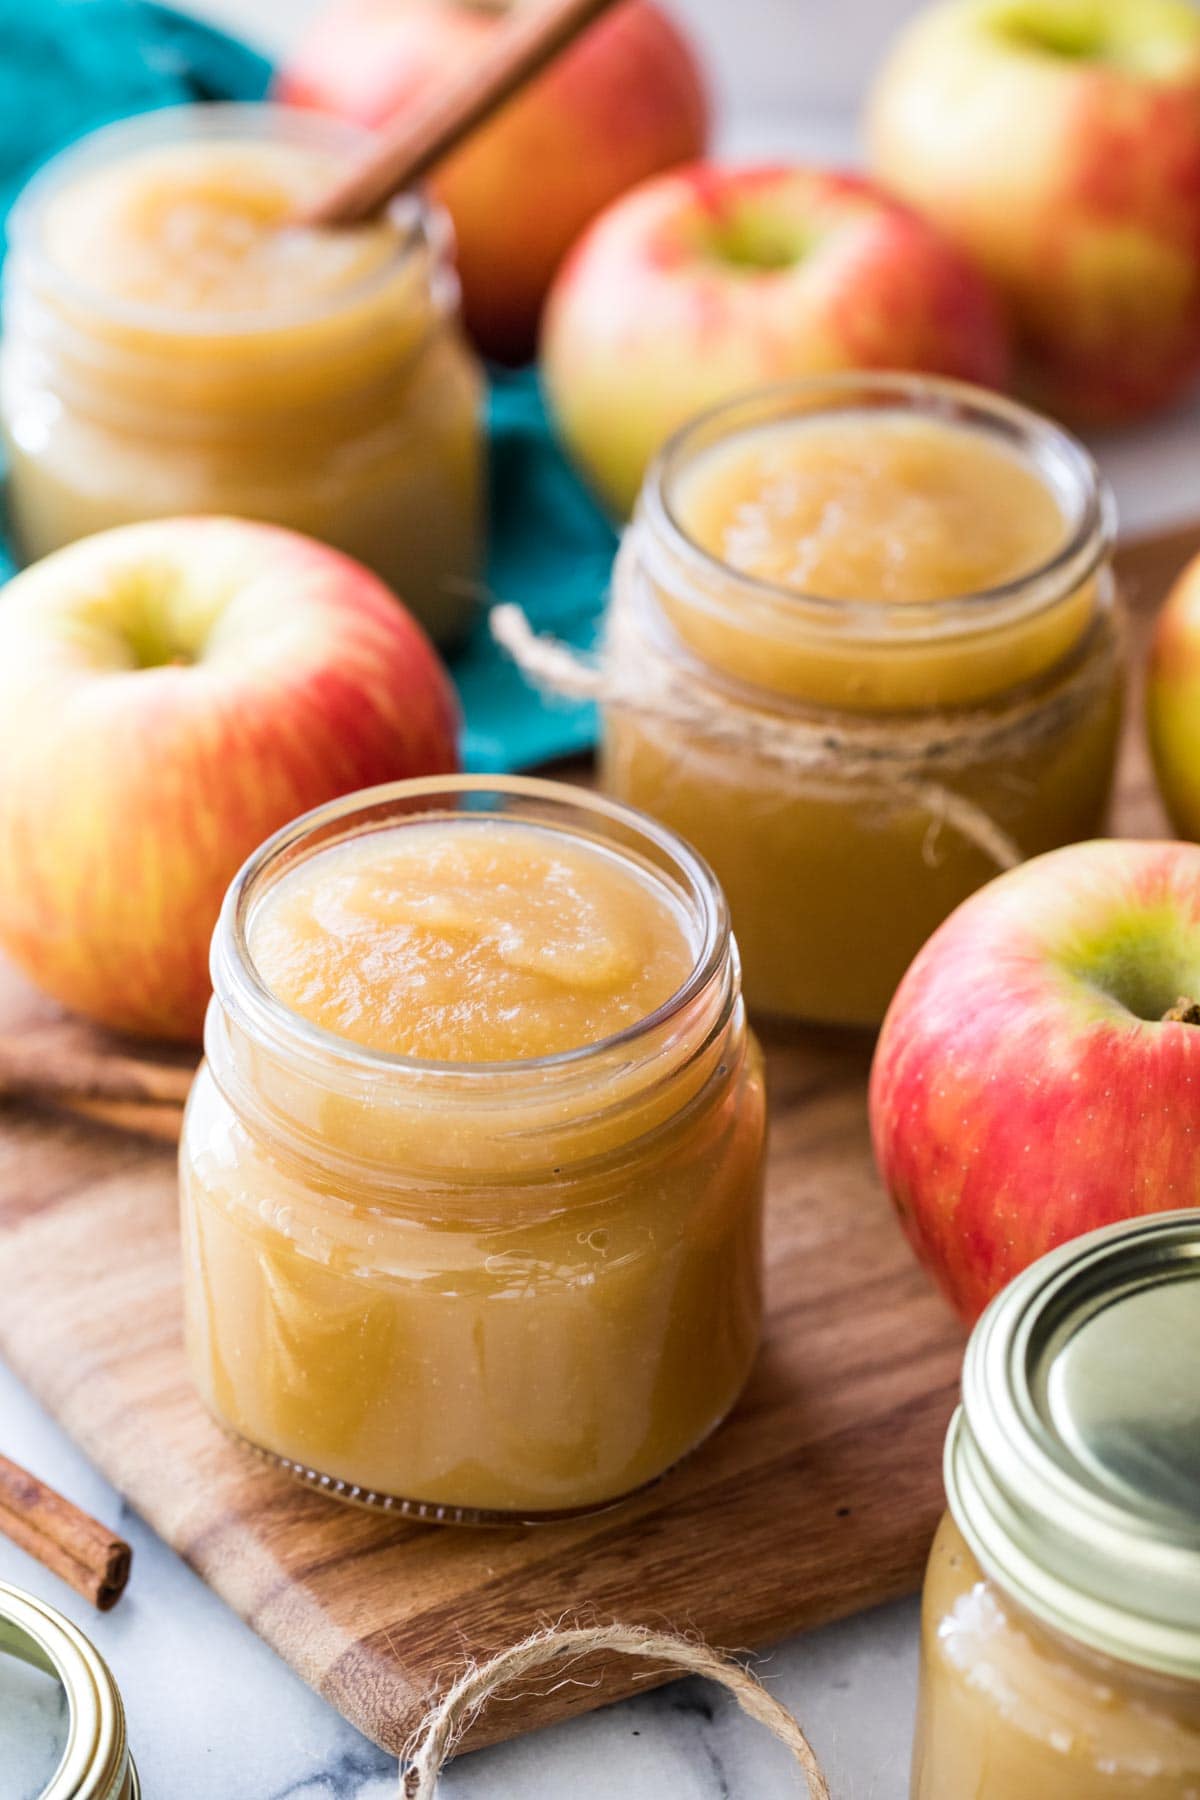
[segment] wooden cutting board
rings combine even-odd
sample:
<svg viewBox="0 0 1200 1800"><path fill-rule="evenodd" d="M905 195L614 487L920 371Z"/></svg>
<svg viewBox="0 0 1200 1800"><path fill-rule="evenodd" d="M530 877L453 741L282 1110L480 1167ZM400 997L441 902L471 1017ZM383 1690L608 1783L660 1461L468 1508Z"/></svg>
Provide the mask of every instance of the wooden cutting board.
<svg viewBox="0 0 1200 1800"><path fill-rule="evenodd" d="M940 1445L956 1394L962 1334L915 1265L871 1172L864 1104L870 1045L863 1036L766 1031L772 1102L767 1340L747 1393L731 1421L690 1461L637 1501L589 1520L527 1530L441 1530L344 1508L303 1489L228 1443L193 1399L182 1355L174 1164L170 1150L91 1122L0 1107L0 1351L139 1512L298 1673L379 1744L398 1751L437 1685L462 1665L563 1614L697 1630L717 1645L753 1647L915 1589L941 1504ZM486 1713L470 1742L502 1738L617 1697L639 1682L628 1663L612 1661L559 1688L549 1679ZM1151 609L1200 537L1199 528L1126 548L1121 569L1143 639ZM0 1028L38 1031L48 1054L67 1050L85 1029L61 1018L0 969ZM1133 720L1123 762L1117 827L1126 833L1165 834Z"/></svg>

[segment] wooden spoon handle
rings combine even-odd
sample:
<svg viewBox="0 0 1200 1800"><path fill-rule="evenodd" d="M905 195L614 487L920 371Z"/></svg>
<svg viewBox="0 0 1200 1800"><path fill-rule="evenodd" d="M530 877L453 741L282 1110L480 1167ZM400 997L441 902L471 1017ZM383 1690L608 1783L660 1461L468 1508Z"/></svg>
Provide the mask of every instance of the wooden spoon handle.
<svg viewBox="0 0 1200 1800"><path fill-rule="evenodd" d="M538 0L537 4L519 7L497 35L493 47L449 87L435 91L422 109L376 141L367 156L316 201L303 215L303 223L315 225L351 224L374 216L393 195L412 185L536 75L617 0ZM538 180L538 170L529 170L530 180Z"/></svg>

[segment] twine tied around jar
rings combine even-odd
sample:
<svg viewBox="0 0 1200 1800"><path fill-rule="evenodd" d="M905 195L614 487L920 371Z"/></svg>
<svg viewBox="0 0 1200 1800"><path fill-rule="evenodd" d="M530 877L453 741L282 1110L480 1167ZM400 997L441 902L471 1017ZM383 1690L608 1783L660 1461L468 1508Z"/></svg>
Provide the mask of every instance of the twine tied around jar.
<svg viewBox="0 0 1200 1800"><path fill-rule="evenodd" d="M768 1729L786 1746L802 1770L809 1800L830 1800L830 1789L817 1758L798 1722L741 1663L684 1637L639 1626L614 1625L545 1627L482 1663L472 1663L427 1713L401 1762L401 1800L434 1800L439 1774L465 1731L497 1691L523 1675L599 1651L639 1658L717 1682L732 1693L742 1711Z"/></svg>
<svg viewBox="0 0 1200 1800"><path fill-rule="evenodd" d="M780 716L722 705L692 689L650 645L633 639L618 607L610 616L607 652L593 661L560 641L536 633L519 606L508 602L492 608L489 625L494 639L532 682L553 695L627 710L676 726L695 739L759 757L813 781L863 779L901 803L918 805L935 825L948 825L1003 872L1026 859L1018 843L980 806L934 775L1025 754L1088 705L1112 672L1116 642L1111 656L1088 659L1049 704L1032 705L1028 699L972 717L946 715L909 721L893 716L875 726L867 718L850 734L832 718Z"/></svg>

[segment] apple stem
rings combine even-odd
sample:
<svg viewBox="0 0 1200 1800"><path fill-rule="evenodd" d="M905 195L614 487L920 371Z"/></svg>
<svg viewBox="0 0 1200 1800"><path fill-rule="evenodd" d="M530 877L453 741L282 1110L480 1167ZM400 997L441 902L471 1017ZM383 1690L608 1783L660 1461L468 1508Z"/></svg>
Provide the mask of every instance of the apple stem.
<svg viewBox="0 0 1200 1800"><path fill-rule="evenodd" d="M1200 1024L1200 1003L1182 995L1163 1016L1163 1022L1179 1022L1191 1025Z"/></svg>

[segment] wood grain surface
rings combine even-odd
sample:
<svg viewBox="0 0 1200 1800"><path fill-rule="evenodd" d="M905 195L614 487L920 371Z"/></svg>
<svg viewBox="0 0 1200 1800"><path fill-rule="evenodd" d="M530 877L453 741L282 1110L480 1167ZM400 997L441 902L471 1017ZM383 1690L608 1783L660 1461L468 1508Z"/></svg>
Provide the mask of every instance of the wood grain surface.
<svg viewBox="0 0 1200 1800"><path fill-rule="evenodd" d="M961 1332L913 1262L871 1171L863 1098L871 1045L864 1036L766 1029L773 1112L768 1225L768 1329L757 1369L736 1414L708 1445L647 1495L593 1519L526 1530L442 1530L341 1507L295 1484L226 1441L192 1395L182 1355L174 1161L170 1149L84 1119L13 1106L0 1109L0 1351L140 1513L307 1681L380 1745L399 1750L433 1691L470 1656L494 1652L538 1623L569 1615L695 1630L720 1647L755 1646L915 1589L941 1504L940 1449L958 1383ZM606 1702L639 1684L630 1664L614 1660L492 1705L469 1742L495 1740ZM1200 528L1129 546L1120 558L1141 644L1152 608L1200 537ZM35 1032L49 1054L79 1046L83 1027L65 1020L0 969L0 1030ZM1133 706L1115 827L1126 834L1164 835Z"/></svg>

